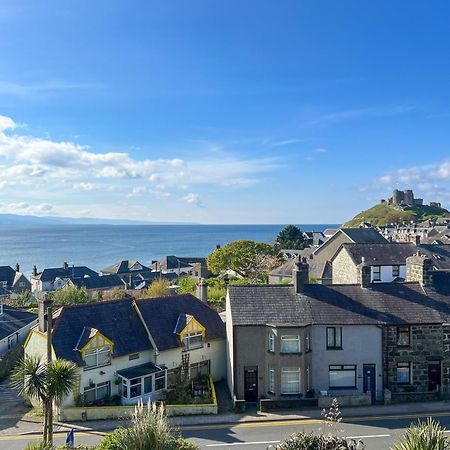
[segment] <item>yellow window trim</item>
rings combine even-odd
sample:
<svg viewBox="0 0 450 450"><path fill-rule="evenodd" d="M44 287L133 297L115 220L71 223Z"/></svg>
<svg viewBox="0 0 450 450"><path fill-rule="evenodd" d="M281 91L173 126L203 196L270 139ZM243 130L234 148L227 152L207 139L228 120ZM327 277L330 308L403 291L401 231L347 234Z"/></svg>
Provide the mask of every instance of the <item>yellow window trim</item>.
<svg viewBox="0 0 450 450"><path fill-rule="evenodd" d="M195 333L201 332L203 336L205 336L206 328L199 322L194 318L196 317L191 317L191 318L183 330L181 330L180 334L179 332L180 340L183 341L184 337L190 334Z"/></svg>
<svg viewBox="0 0 450 450"><path fill-rule="evenodd" d="M95 334L86 344L80 351L81 351L82 357L84 359L86 351L98 349L98 348L109 347L111 354L112 352L113 346L113 342L98 331ZM93 339L98 338L96 337L101 336L105 342L106 345L104 345L98 346L100 345L92 346L91 344Z"/></svg>

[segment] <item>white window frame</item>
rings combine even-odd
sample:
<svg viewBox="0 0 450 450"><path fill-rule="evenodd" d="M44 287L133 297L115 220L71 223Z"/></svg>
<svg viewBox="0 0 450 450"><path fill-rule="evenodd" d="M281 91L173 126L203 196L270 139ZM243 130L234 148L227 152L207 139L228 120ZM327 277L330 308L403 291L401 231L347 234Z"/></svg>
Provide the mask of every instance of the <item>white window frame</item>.
<svg viewBox="0 0 450 450"><path fill-rule="evenodd" d="M90 350L86 350L84 353L84 362L86 363L85 370L103 366L111 364L111 348L108 346L103 346L105 347L101 347L94 349ZM99 363L99 356L106 353L108 354L108 356L107 361L100 364ZM95 358L95 364L87 364L86 356L94 356Z"/></svg>
<svg viewBox="0 0 450 450"><path fill-rule="evenodd" d="M285 335L281 336L281 348L280 352L283 353L291 354L300 353L301 350L300 337L299 335ZM287 345L292 342L296 342L297 343L296 347L297 347L295 351L289 351L284 348L284 344Z"/></svg>
<svg viewBox="0 0 450 450"><path fill-rule="evenodd" d="M203 332L199 331L201 332L198 332L190 333L184 336L183 341L184 349L187 350L192 350L196 349L203 348L204 344L203 339ZM191 344L191 340L197 338L199 337L201 338L199 343L197 344Z"/></svg>
<svg viewBox="0 0 450 450"><path fill-rule="evenodd" d="M381 281L381 266L372 266L372 281L374 282Z"/></svg>
<svg viewBox="0 0 450 450"><path fill-rule="evenodd" d="M103 382L96 384L92 387L89 386L83 389L83 396L84 400L85 398L86 393L93 391L95 392L95 398L93 401L101 400L110 395L111 393L111 385L110 381L105 381L107 382ZM98 392L101 389L105 388L106 386L107 388L107 392L105 396L99 397Z"/></svg>
<svg viewBox="0 0 450 450"><path fill-rule="evenodd" d="M19 342L19 333L15 333L15 334L8 337L8 350L9 350L17 346Z"/></svg>
<svg viewBox="0 0 450 450"><path fill-rule="evenodd" d="M357 365L353 364L343 365L329 365L329 389L357 389ZM341 373L353 373L354 375L352 378L352 384L344 385L334 384L332 384L332 378L331 374L336 372Z"/></svg>
<svg viewBox="0 0 450 450"><path fill-rule="evenodd" d="M281 369L281 394L286 395L297 395L301 393L301 384L300 367L288 367ZM285 380L289 375L287 374L293 374L297 374L297 380ZM287 386L297 384L298 384L298 389L292 390Z"/></svg>
<svg viewBox="0 0 450 450"><path fill-rule="evenodd" d="M392 268L392 277L394 277L395 278L400 276L400 266L398 265L393 265Z"/></svg>
<svg viewBox="0 0 450 450"><path fill-rule="evenodd" d="M272 367L270 367L269 370L268 389L269 392L273 394L275 394L275 369Z"/></svg>
<svg viewBox="0 0 450 450"><path fill-rule="evenodd" d="M272 352L276 351L275 350L275 335L272 330L269 332L268 343L269 351Z"/></svg>

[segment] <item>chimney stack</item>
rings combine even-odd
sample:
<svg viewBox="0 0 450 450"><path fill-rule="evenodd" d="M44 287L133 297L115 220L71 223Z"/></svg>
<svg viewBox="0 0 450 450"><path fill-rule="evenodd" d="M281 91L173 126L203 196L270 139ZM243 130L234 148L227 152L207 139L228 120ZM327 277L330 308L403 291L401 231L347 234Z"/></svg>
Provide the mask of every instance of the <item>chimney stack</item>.
<svg viewBox="0 0 450 450"><path fill-rule="evenodd" d="M33 266L33 270L32 272L33 276L37 276L38 273L36 265Z"/></svg>
<svg viewBox="0 0 450 450"><path fill-rule="evenodd" d="M199 277L197 284L196 293L196 297L202 301L202 302L207 303L208 295L208 288L206 280L202 277Z"/></svg>
<svg viewBox="0 0 450 450"><path fill-rule="evenodd" d="M420 235L417 235L413 236L413 243L416 245L420 245L421 241L421 237Z"/></svg>
<svg viewBox="0 0 450 450"><path fill-rule="evenodd" d="M433 261L429 258L418 251L415 255L411 256L406 259L406 281L409 282L413 281L418 282L424 287L433 285L433 276L434 268Z"/></svg>
<svg viewBox="0 0 450 450"><path fill-rule="evenodd" d="M20 267L19 263L16 263L15 267L15 271L18 272L20 272Z"/></svg>
<svg viewBox="0 0 450 450"><path fill-rule="evenodd" d="M52 301L45 293L42 297L37 299L38 305L38 328L40 332L45 333L47 332L48 317L48 313L52 311Z"/></svg>
<svg viewBox="0 0 450 450"><path fill-rule="evenodd" d="M306 258L300 258L295 262L293 270L292 275L293 284L295 293L302 293L305 289L305 285L309 283L309 266L306 261Z"/></svg>
<svg viewBox="0 0 450 450"><path fill-rule="evenodd" d="M63 265L63 269L67 270L69 267L68 263L66 262L64 262Z"/></svg>
<svg viewBox="0 0 450 450"><path fill-rule="evenodd" d="M361 288L366 288L364 289L370 288L371 282L371 267L365 263L364 258L362 258L362 262L358 265L358 274L357 278L358 282L361 286Z"/></svg>

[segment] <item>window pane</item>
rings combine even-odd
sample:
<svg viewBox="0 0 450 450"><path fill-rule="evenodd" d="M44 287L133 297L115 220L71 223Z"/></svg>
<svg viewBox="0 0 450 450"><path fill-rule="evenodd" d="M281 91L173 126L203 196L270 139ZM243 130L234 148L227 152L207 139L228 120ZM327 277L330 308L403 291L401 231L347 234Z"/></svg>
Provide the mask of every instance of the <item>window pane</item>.
<svg viewBox="0 0 450 450"><path fill-rule="evenodd" d="M269 391L271 392L275 392L275 373L274 369L269 369Z"/></svg>
<svg viewBox="0 0 450 450"><path fill-rule="evenodd" d="M101 386L97 385L97 400L103 399L109 395L109 383L104 383L103 386Z"/></svg>
<svg viewBox="0 0 450 450"><path fill-rule="evenodd" d="M355 388L356 370L356 366L344 366L350 368L343 371L343 367L339 369L335 366L331 366L329 372L329 382L330 388Z"/></svg>
<svg viewBox="0 0 450 450"><path fill-rule="evenodd" d="M86 404L94 402L96 400L95 395L95 387L94 389L84 390L84 400Z"/></svg>
<svg viewBox="0 0 450 450"><path fill-rule="evenodd" d="M397 383L409 384L410 382L410 368L409 364L398 364L397 371Z"/></svg>
<svg viewBox="0 0 450 450"><path fill-rule="evenodd" d="M281 352L286 353L297 353L300 351L299 338L298 336L282 336L281 341Z"/></svg>
<svg viewBox="0 0 450 450"><path fill-rule="evenodd" d="M342 328L339 327L335 329L335 346L339 348L342 346Z"/></svg>
<svg viewBox="0 0 450 450"><path fill-rule="evenodd" d="M155 391L157 391L165 388L165 373L163 372L155 375Z"/></svg>
<svg viewBox="0 0 450 450"><path fill-rule="evenodd" d="M109 363L110 359L110 351L108 347L105 347L98 350L98 365L101 365Z"/></svg>
<svg viewBox="0 0 450 450"><path fill-rule="evenodd" d="M95 353L90 352L86 352L85 355L84 359L86 366L90 367L93 366L97 366L97 357Z"/></svg>
<svg viewBox="0 0 450 450"><path fill-rule="evenodd" d="M141 382L139 377L138 381L134 380L131 380L130 383L130 396L131 398L140 396L141 394Z"/></svg>
<svg viewBox="0 0 450 450"><path fill-rule="evenodd" d="M300 371L296 367L292 369L282 369L281 378L281 390L283 394L296 394L300 393Z"/></svg>
<svg viewBox="0 0 450 450"><path fill-rule="evenodd" d="M146 394L152 392L152 382L153 377L151 376L144 378L144 393Z"/></svg>
<svg viewBox="0 0 450 450"><path fill-rule="evenodd" d="M334 333L335 329L333 328L327 328L327 346L330 347L334 347L335 345Z"/></svg>

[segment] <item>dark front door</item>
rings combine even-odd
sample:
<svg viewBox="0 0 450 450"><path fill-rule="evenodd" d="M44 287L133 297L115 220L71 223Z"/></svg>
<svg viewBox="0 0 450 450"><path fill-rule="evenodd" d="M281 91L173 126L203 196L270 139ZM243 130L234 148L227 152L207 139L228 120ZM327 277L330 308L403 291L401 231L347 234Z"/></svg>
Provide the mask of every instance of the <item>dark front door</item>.
<svg viewBox="0 0 450 450"><path fill-rule="evenodd" d="M375 401L376 387L376 369L375 371L376 366L373 364L365 364L363 367L363 393L370 392L371 394L372 403L376 402Z"/></svg>
<svg viewBox="0 0 450 450"><path fill-rule="evenodd" d="M428 387L429 391L435 391L440 388L441 382L441 366L440 362L430 362L428 365Z"/></svg>
<svg viewBox="0 0 450 450"><path fill-rule="evenodd" d="M258 367L253 367L251 368L244 368L244 395L245 401L252 402L256 402L258 399Z"/></svg>

